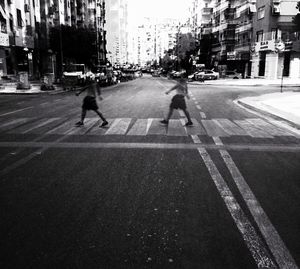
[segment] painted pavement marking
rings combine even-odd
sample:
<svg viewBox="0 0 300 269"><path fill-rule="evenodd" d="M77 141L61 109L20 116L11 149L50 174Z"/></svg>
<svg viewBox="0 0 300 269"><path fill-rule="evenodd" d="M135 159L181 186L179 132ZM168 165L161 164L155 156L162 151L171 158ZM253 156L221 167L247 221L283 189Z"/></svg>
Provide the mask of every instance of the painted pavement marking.
<svg viewBox="0 0 300 269"><path fill-rule="evenodd" d="M150 126L148 131L148 135L166 135L167 133L167 126L163 125L160 123L161 119L152 119L152 122Z"/></svg>
<svg viewBox="0 0 300 269"><path fill-rule="evenodd" d="M253 119L246 119L246 121L247 121L261 129L266 131L267 132L271 135L276 136L288 136L289 134L289 132L280 128L276 126L271 124L264 120L256 118L251 118Z"/></svg>
<svg viewBox="0 0 300 269"><path fill-rule="evenodd" d="M178 110L178 112L180 116L181 117L185 117L185 115L183 111L182 110Z"/></svg>
<svg viewBox="0 0 300 269"><path fill-rule="evenodd" d="M201 144L201 142L200 138L196 135L191 135L191 137L194 143L197 144Z"/></svg>
<svg viewBox="0 0 300 269"><path fill-rule="evenodd" d="M167 130L167 135L170 136L187 136L187 132L185 127L182 124L181 120L177 119L170 119L169 122Z"/></svg>
<svg viewBox="0 0 300 269"><path fill-rule="evenodd" d="M217 124L212 120L201 120L201 122L206 130L206 131L209 136L216 137L229 136L228 132L225 131L222 127Z"/></svg>
<svg viewBox="0 0 300 269"><path fill-rule="evenodd" d="M2 114L0 114L0 116L4 116L16 113L29 109L33 108L33 106L28 107L24 108L9 112Z"/></svg>
<svg viewBox="0 0 300 269"><path fill-rule="evenodd" d="M200 114L201 118L206 119L207 117L205 113L201 111L200 110Z"/></svg>
<svg viewBox="0 0 300 269"><path fill-rule="evenodd" d="M131 128L128 132L127 135L145 136L147 134L148 128L148 119L137 119L133 126Z"/></svg>
<svg viewBox="0 0 300 269"><path fill-rule="evenodd" d="M131 118L117 118L112 124L109 128L105 134L106 135L124 135L126 133L129 126L131 122Z"/></svg>
<svg viewBox="0 0 300 269"><path fill-rule="evenodd" d="M229 135L239 135L244 136L242 135L247 135L246 131L231 121L227 119L213 119L213 121L226 131Z"/></svg>
<svg viewBox="0 0 300 269"><path fill-rule="evenodd" d="M219 193L223 200L243 238L254 259L256 263L258 268L277 268L276 264L273 260L270 254L264 245L263 241L260 237L256 232L254 227L253 227L242 209L230 190L228 186L207 151L203 148L198 148L199 153L203 160L219 192Z"/></svg>
<svg viewBox="0 0 300 269"><path fill-rule="evenodd" d="M274 138L270 134L258 128L254 125L246 120L234 120L234 122L247 132L250 136L257 138Z"/></svg>
<svg viewBox="0 0 300 269"><path fill-rule="evenodd" d="M14 119L4 123L0 125L0 130L7 131L12 129L20 125L21 124L23 124L30 121L31 120L33 119L30 118L17 118L19 119Z"/></svg>
<svg viewBox="0 0 300 269"><path fill-rule="evenodd" d="M259 229L265 240L279 267L280 268L285 268L294 269L298 268L293 258L290 254L288 250L274 226L273 226L271 222L258 201L244 178L235 164L233 160L229 154L226 150L220 150L220 153L224 161L230 172L235 183L239 190L251 213L259 228Z"/></svg>
<svg viewBox="0 0 300 269"><path fill-rule="evenodd" d="M206 132L202 125L194 118L192 118L193 126L186 127L186 131L188 135L206 135ZM185 121L184 119L181 119L181 122L183 126L184 126L186 122Z"/></svg>

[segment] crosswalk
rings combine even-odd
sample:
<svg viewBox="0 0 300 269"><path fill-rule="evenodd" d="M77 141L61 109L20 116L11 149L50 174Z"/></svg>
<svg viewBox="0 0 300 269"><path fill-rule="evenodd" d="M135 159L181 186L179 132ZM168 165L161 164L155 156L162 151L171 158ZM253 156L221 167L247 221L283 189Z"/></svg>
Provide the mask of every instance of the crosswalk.
<svg viewBox="0 0 300 269"><path fill-rule="evenodd" d="M153 118L142 119L130 118L121 118L109 119L109 125L105 128L99 128L100 120L95 117L93 118L86 118L84 126L80 127L74 126L74 121L67 118L48 118L44 119L38 118L34 118L0 119L0 133L19 134L76 135L107 135L145 136L154 135L179 136L189 136L193 137L199 135L205 135L213 137L249 136L255 138L272 138L278 136L293 136L299 138L298 134L282 127L282 122L274 120L270 122L259 118L248 118L241 120L230 120L225 118L205 119L200 120L192 119L194 125L191 127L184 127L185 119L170 119L168 126L163 126L160 122L161 119Z"/></svg>

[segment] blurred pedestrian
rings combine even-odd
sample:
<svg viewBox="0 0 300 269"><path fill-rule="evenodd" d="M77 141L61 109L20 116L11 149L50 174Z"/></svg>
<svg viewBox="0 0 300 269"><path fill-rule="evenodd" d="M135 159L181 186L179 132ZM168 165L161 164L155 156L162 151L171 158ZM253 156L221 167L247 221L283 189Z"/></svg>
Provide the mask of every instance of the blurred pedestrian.
<svg viewBox="0 0 300 269"><path fill-rule="evenodd" d="M165 94L169 94L171 91L176 90L176 94L173 97L171 103L169 107L169 111L167 116L164 120L160 121L163 124L168 124L171 117L173 113L174 109L181 109L184 113L187 118L188 121L186 122L185 126L191 126L194 124L191 120L189 112L188 112L185 100L185 97L189 99L190 99L188 92L187 82L186 78L182 76L172 88L165 92Z"/></svg>
<svg viewBox="0 0 300 269"><path fill-rule="evenodd" d="M78 96L84 91L86 91L86 95L83 101L82 107L81 120L74 125L79 126L77 127L84 125L84 121L86 114L87 110L92 110L99 115L99 116L103 122L100 126L101 127L108 125L108 121L104 118L103 114L97 109L99 109L96 101L96 97L98 97L100 101L104 98L101 97L101 90L98 82L92 77L91 77L87 79L87 86L83 87L77 94L76 92L76 96Z"/></svg>

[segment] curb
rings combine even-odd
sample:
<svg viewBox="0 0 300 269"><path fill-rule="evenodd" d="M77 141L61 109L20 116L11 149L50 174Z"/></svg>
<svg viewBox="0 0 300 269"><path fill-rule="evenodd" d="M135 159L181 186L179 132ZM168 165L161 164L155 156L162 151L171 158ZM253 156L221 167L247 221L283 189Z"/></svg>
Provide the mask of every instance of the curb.
<svg viewBox="0 0 300 269"><path fill-rule="evenodd" d="M272 118L276 120L284 121L290 126L299 130L300 130L300 125L291 121L287 119L271 113L264 110L248 104L249 103L244 102L240 100L235 101L240 105L245 107L246 108L254 111L264 115Z"/></svg>

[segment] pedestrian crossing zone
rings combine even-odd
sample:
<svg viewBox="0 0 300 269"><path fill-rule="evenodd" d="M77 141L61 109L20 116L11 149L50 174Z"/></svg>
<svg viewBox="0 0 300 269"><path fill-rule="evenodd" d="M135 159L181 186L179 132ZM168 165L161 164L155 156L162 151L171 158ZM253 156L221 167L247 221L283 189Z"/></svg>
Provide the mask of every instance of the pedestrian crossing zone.
<svg viewBox="0 0 300 269"><path fill-rule="evenodd" d="M77 127L73 124L76 122L67 118L57 118L32 118L0 119L0 129L1 133L16 134L38 134L77 135L115 135L138 136L158 135L175 136L186 136L205 135L213 137L248 136L256 138L272 138L276 136L291 136L299 138L297 133L283 127L282 122L277 120L266 120L259 118L248 118L240 120L230 120L225 118L207 119L198 120L192 119L193 123L193 127L184 127L185 119L171 119L167 127L159 123L161 119L153 118L144 119L126 118L122 118L108 119L109 125L104 128L100 128L101 121L97 118L86 118L83 126Z"/></svg>

